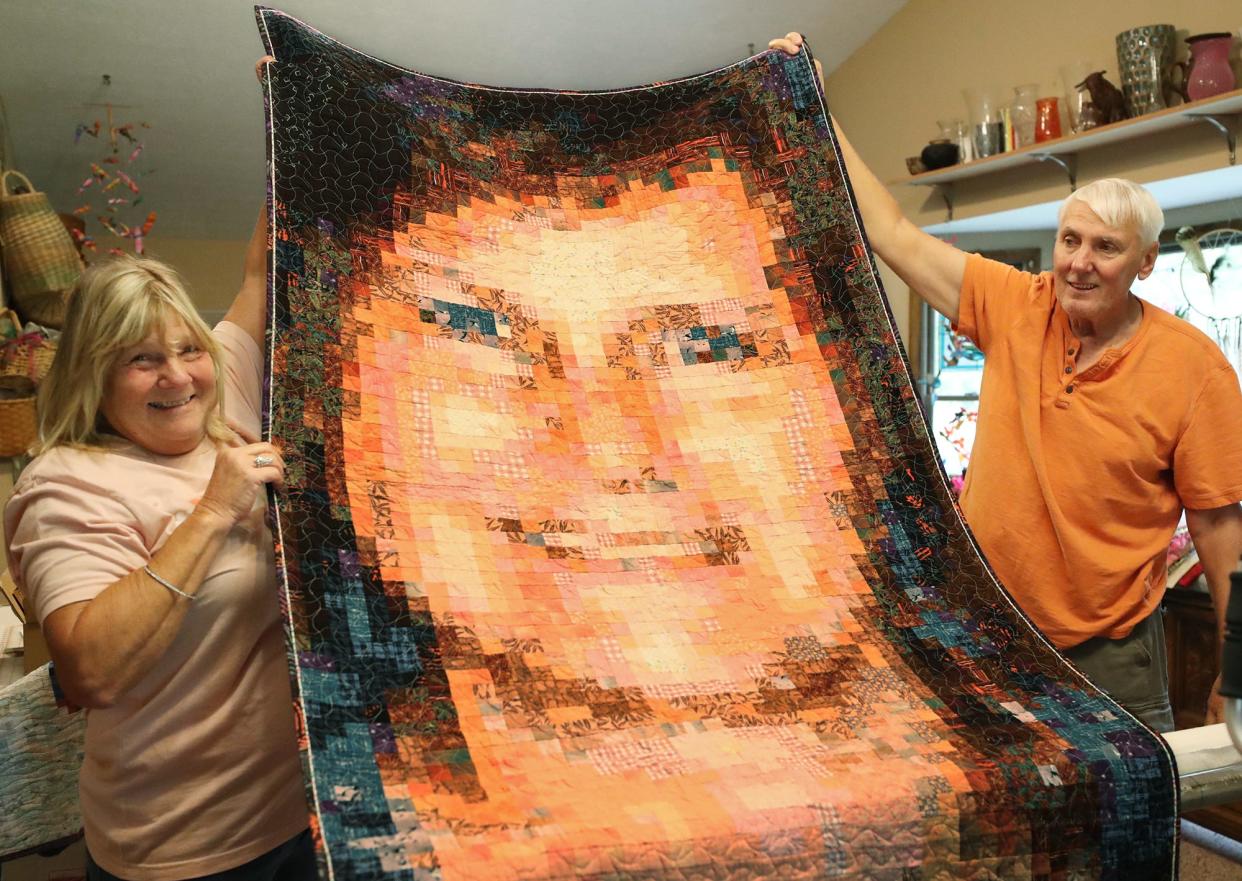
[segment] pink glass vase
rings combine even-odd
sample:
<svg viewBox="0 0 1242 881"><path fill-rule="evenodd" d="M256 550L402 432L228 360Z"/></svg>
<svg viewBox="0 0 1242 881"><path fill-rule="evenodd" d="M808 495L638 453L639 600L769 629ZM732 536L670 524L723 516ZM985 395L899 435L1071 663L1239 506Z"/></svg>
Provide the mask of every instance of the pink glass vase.
<svg viewBox="0 0 1242 881"><path fill-rule="evenodd" d="M1190 61L1177 64L1182 69L1182 97L1189 102L1212 97L1233 90L1237 83L1228 58L1232 44L1232 34L1223 32L1195 35L1185 39L1190 47Z"/></svg>

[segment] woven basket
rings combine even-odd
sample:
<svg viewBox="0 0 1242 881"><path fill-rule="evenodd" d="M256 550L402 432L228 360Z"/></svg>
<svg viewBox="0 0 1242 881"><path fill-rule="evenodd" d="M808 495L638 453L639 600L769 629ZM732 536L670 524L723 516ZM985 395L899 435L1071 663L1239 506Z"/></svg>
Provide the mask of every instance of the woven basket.
<svg viewBox="0 0 1242 881"><path fill-rule="evenodd" d="M36 398L33 382L23 376L0 376L0 457L26 455L37 437Z"/></svg>
<svg viewBox="0 0 1242 881"><path fill-rule="evenodd" d="M67 294L82 271L82 265L72 240L44 193L36 192L29 179L17 171L9 170L0 175L0 248L13 302L26 320L57 329L63 325ZM21 180L30 192L19 195L9 192L8 181L10 175Z"/></svg>
<svg viewBox="0 0 1242 881"><path fill-rule="evenodd" d="M15 311L7 309L0 309L0 376L13 375L25 376L37 384L45 377L56 354L57 342L49 339L39 333L22 333L22 322Z"/></svg>
<svg viewBox="0 0 1242 881"><path fill-rule="evenodd" d="M27 377L37 384L45 377L55 356L57 343L37 334L25 334L15 339L7 341L0 346L0 375L19 375Z"/></svg>

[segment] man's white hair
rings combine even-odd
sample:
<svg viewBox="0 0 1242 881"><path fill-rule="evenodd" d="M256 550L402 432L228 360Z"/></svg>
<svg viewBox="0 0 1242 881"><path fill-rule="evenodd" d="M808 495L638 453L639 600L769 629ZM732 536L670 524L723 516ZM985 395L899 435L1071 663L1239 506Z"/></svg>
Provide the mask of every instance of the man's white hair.
<svg viewBox="0 0 1242 881"><path fill-rule="evenodd" d="M1063 202L1058 215L1058 226L1062 225L1067 209L1076 202L1081 202L1100 218L1105 224L1118 229L1133 228L1140 236L1144 247L1157 242L1164 225L1163 211L1149 190L1130 180L1118 178L1106 178L1097 180L1075 191Z"/></svg>

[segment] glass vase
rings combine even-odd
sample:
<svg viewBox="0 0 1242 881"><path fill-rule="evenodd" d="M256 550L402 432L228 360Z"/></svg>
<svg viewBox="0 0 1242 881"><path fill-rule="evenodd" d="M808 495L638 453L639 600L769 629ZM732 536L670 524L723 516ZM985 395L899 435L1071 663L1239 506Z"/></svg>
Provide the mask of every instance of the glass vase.
<svg viewBox="0 0 1242 881"><path fill-rule="evenodd" d="M1036 102L1036 114L1034 136L1034 142L1039 143L1059 138L1062 134L1058 99L1054 96L1039 98Z"/></svg>
<svg viewBox="0 0 1242 881"><path fill-rule="evenodd" d="M1075 133L1088 130L1101 124L1100 115L1091 100L1091 95L1084 85L1088 75L1095 70L1100 70L1091 61L1082 60L1069 63L1060 67L1061 80L1064 87L1064 97L1068 125L1071 131Z"/></svg>
<svg viewBox="0 0 1242 881"><path fill-rule="evenodd" d="M1001 152L1003 148L1003 124L995 101L990 91L983 89L965 89L963 95L968 109L972 136L973 154L975 158L984 158Z"/></svg>
<svg viewBox="0 0 1242 881"><path fill-rule="evenodd" d="M1036 100L1037 84L1030 83L1014 87L1014 96L1010 105L1010 112L1014 133L1014 146L1018 149L1029 146L1035 143Z"/></svg>
<svg viewBox="0 0 1242 881"><path fill-rule="evenodd" d="M964 163L974 159L973 148L973 142L968 125L960 119L953 118L946 120L938 120L937 124L941 133L941 138L957 145L958 149L958 163Z"/></svg>

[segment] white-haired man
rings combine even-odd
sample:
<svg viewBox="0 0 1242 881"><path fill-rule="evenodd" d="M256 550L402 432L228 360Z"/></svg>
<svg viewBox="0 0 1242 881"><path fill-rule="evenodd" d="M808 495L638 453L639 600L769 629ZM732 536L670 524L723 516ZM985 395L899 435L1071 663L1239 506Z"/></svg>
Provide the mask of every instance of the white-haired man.
<svg viewBox="0 0 1242 881"><path fill-rule="evenodd" d="M1230 574L1242 553L1242 397L1235 371L1215 344L1191 325L1135 297L1129 286L1153 270L1164 215L1149 192L1131 181L1099 180L1071 194L1060 209L1051 273L1029 274L960 250L916 228L842 135L841 148L870 243L878 255L918 294L986 353L976 437L960 505L990 564L1018 603L1060 650L1127 709L1161 732L1172 729L1160 603L1165 587L1167 547L1183 510L1216 607L1218 632L1222 632ZM796 55L802 37L791 33L770 45ZM1209 703L1208 722L1220 721L1219 678Z"/></svg>

